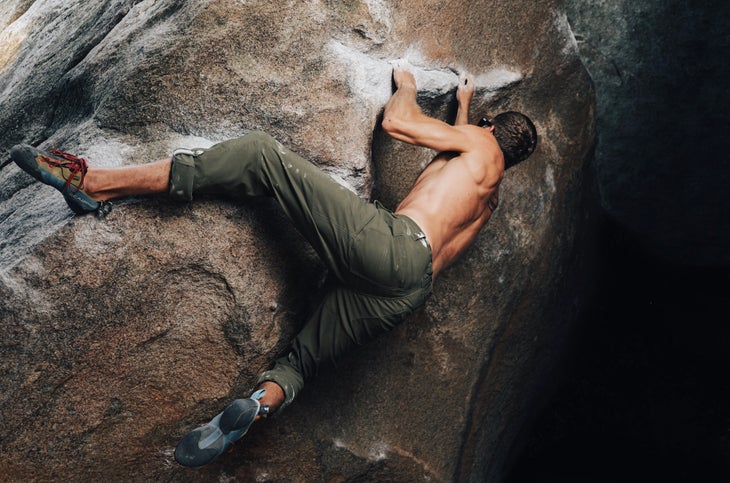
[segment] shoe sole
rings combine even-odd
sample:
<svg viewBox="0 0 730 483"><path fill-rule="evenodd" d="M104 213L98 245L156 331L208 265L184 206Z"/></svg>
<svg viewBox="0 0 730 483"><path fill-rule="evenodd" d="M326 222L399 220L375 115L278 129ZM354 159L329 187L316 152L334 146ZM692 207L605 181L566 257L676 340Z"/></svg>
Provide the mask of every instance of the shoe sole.
<svg viewBox="0 0 730 483"><path fill-rule="evenodd" d="M174 454L175 460L183 466L196 467L205 465L213 461L230 448L234 442L244 436L254 421L259 412L260 404L257 400L249 399L238 399L229 404L224 411L220 413L204 426L195 429L186 434L176 447Z"/></svg>

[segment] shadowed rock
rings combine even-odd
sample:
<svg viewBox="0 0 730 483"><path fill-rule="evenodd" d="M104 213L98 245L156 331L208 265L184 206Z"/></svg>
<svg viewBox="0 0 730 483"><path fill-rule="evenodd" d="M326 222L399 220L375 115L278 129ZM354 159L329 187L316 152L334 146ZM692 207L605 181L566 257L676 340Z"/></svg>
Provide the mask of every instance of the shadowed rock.
<svg viewBox="0 0 730 483"><path fill-rule="evenodd" d="M600 140L597 146L595 166L602 207L614 221L650 254L680 265L730 267L730 195L730 164L727 153L727 133L730 128L730 117L726 108L730 99L727 83L730 48L727 21L730 16L730 3L719 0L689 3L677 0L618 1L580 0L567 3L582 55L596 84Z"/></svg>

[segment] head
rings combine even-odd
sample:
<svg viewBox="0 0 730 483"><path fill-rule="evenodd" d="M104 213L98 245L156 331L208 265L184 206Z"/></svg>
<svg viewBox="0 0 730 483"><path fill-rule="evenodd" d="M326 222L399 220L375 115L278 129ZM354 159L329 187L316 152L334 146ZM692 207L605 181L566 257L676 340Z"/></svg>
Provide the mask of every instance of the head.
<svg viewBox="0 0 730 483"><path fill-rule="evenodd" d="M537 134L536 129L532 121L526 116L518 112L510 111L500 114L491 120L484 118L479 122L479 127L489 127L494 126L493 133L503 153L505 161L505 170L528 158L534 152L537 142Z"/></svg>

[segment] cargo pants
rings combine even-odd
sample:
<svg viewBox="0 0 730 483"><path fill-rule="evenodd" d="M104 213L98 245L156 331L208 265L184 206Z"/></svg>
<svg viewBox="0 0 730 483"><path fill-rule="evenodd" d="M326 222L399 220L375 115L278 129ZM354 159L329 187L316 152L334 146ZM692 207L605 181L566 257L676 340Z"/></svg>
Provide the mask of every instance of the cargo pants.
<svg viewBox="0 0 730 483"><path fill-rule="evenodd" d="M376 203L368 203L264 132L254 132L244 136L217 144L208 149L179 149L174 152L170 184L170 197L182 201L191 201L194 194L209 194L242 199L255 196L273 197L296 228L311 244L337 282L306 321L301 331L292 342L290 351L275 361L273 368L260 375L259 382L272 381L280 385L285 394L284 407L290 403L323 364L334 365L354 349L398 325L406 316L425 303L432 290L431 250L425 235L415 222L406 216L395 214Z"/></svg>

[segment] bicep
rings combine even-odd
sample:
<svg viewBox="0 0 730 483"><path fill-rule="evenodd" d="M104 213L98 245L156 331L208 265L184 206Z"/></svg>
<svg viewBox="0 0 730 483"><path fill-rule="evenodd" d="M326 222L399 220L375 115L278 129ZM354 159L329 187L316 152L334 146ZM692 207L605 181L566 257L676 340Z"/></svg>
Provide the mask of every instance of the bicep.
<svg viewBox="0 0 730 483"><path fill-rule="evenodd" d="M394 138L407 143L439 151L449 151L464 152L469 150L470 143L468 133L463 130L439 120L429 117L421 113L407 119L385 116L382 125L384 130Z"/></svg>

